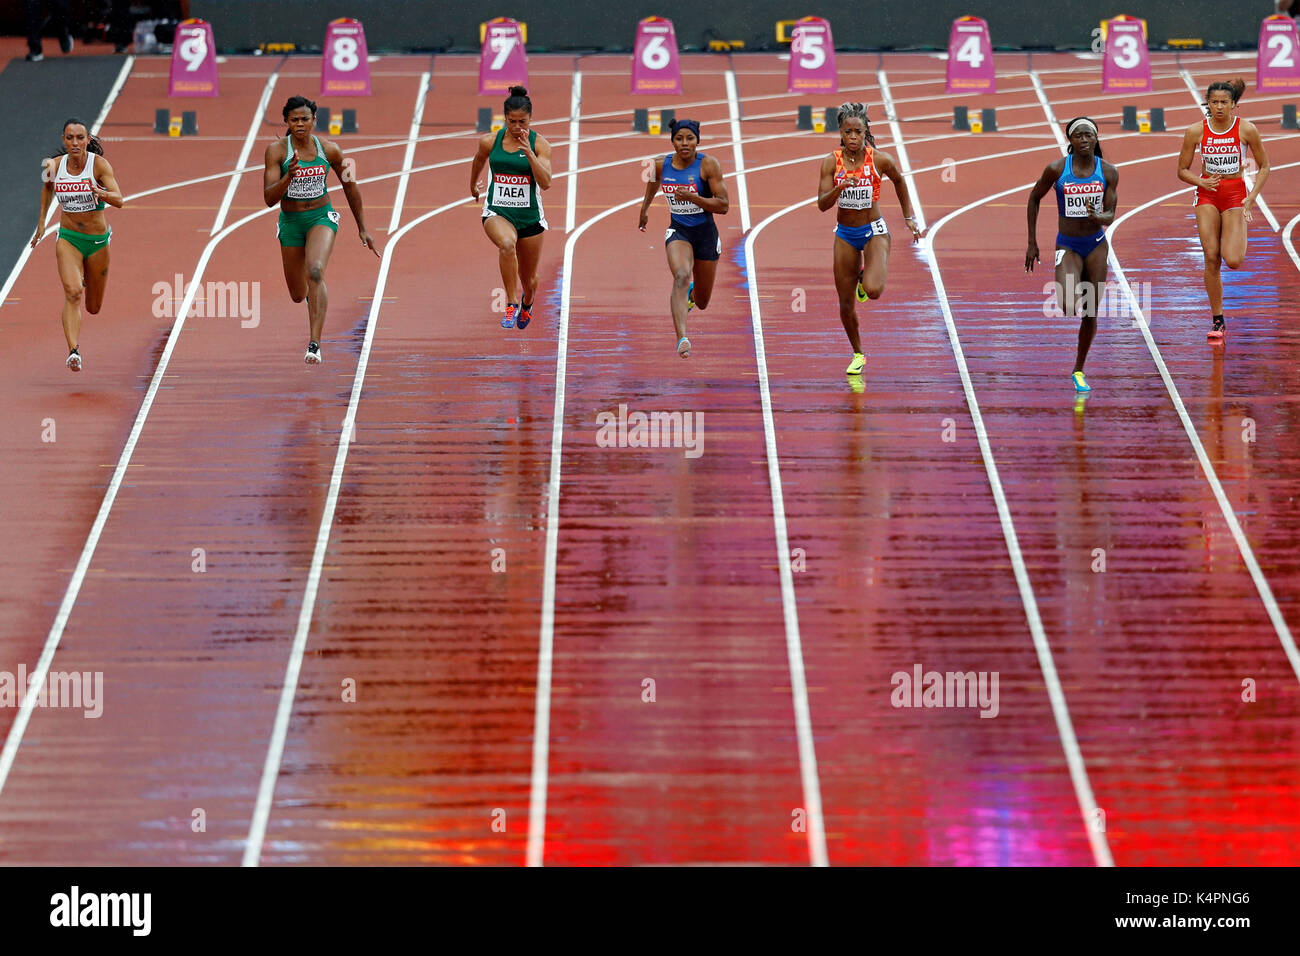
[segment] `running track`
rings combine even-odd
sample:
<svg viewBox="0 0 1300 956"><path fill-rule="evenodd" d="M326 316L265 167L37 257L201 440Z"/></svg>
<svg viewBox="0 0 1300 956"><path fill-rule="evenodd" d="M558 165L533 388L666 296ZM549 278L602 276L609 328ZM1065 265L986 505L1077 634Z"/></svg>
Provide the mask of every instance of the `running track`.
<svg viewBox="0 0 1300 956"><path fill-rule="evenodd" d="M635 229L643 160L668 148L628 127L631 103L624 58L533 58L535 125L554 145L541 315L526 333L498 329L495 258L465 192L477 90L472 58L382 58L346 151L356 159L371 231L387 248L382 264L359 246L347 211L328 275L331 305L321 368L302 366L305 316L286 299L259 167L284 97L315 85L314 60L231 59L222 72L223 97L200 106L202 137L163 141L140 126L164 95L164 62L135 59L102 129L130 207L114 214L114 271L104 312L85 323L86 370L74 380L60 367L59 296L48 238L19 272L0 313L6 359L0 668L104 672L104 711L9 707L0 712L0 861L43 864L442 863L1296 864L1300 663L1290 631L1298 626L1297 336L1287 320L1300 283L1294 252L1296 139L1277 128L1278 100L1248 92L1240 112L1260 125L1276 172L1265 192L1282 230L1256 216L1246 268L1226 275L1229 344L1209 350L1191 204L1173 175L1180 129L1199 115L1180 66L1196 87L1254 62L1156 56L1156 92L1139 102L1166 107L1169 135L1120 134L1120 97L1098 100L1098 62L1066 55L999 55L998 134L954 134L936 57L842 55L840 98L868 100L878 146L905 158L932 241L911 248L890 188L881 201L895 238L886 297L861 309L868 366L861 392L849 387L829 268L832 218L809 203L831 135L796 133L780 60L685 57L687 95L661 103L698 118L732 194L714 303L691 317L692 359L674 355L658 203L646 234ZM1122 292L1093 344L1086 401L1068 390L1076 323L1043 314L1051 260L1024 274L1024 195L1059 148L1048 114L1099 118L1107 159L1120 164L1120 214L1147 206L1112 229L1112 249L1149 321L1149 342ZM596 414L628 408L705 413L704 453L597 446ZM892 673L927 670L998 672L999 712L891 707ZM155 283L199 279L259 283L262 310L255 328L234 317L157 316ZM1039 246L1051 250L1051 208L1039 218Z"/></svg>

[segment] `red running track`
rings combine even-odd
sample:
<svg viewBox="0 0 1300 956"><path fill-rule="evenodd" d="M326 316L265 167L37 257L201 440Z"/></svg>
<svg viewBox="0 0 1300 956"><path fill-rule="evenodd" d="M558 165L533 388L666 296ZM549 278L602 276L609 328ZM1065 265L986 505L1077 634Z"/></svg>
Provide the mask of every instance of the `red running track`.
<svg viewBox="0 0 1300 956"><path fill-rule="evenodd" d="M831 217L808 203L832 135L796 133L780 60L735 58L733 106L718 57L685 57L686 96L631 104L624 58L536 58L535 125L555 146L540 318L525 333L497 327L495 257L466 194L476 93L472 58L383 58L348 152L356 157L372 233L393 244L384 270L358 246L346 211L331 269L324 367L301 367L304 314L284 296L268 213L214 245L204 276L260 284L262 320L187 318L54 657L54 669L104 672L104 716L37 708L0 790L0 854L7 863L187 863L271 863L759 863L1120 864L1295 863L1297 673L1286 656L1296 592L1296 338L1283 321L1300 269L1258 214L1246 269L1226 277L1232 339L1217 353L1204 344L1198 246L1174 169L1179 127L1197 117L1179 65L1201 86L1225 68L1214 58L1156 59L1157 93L1173 133L1120 134L1118 100L1097 102L1097 63L1073 55L999 56L998 134L954 134L937 59L845 55L840 98L866 99L879 147L908 158L919 206L937 230L930 249L911 247L889 186L882 201L894 238L886 297L860 309L869 366L860 392L850 386L830 275ZM144 198L115 216L114 273L104 314L87 322L87 372L72 385L56 363L58 288L42 245L0 312L15 375L4 432L6 499L33 503L0 523L4 670L35 664L172 323L152 316L154 283L193 274L226 188L223 178ZM1059 150L1044 104L1061 120L1085 111L1100 120L1107 159L1120 164L1120 213L1153 203L1111 231L1117 260L1148 305L1151 335L1279 608L1272 621L1140 331L1127 312L1104 319L1088 365L1095 391L1080 405L1067 387L1075 324L1045 313L1044 272L1023 273L1023 197ZM632 105L669 106L699 118L732 194L713 304L691 316L692 359L675 357L658 204L645 234L634 227L643 162L668 146L627 129ZM233 59L197 140L166 143L190 178L232 170L274 62ZM133 127L166 79L139 60L104 126L126 192L178 179ZM999 674L998 714L891 706L892 675L914 668ZM600 447L596 415L618 409L704 413L703 451ZM1247 95L1240 112L1260 124L1275 168L1300 160L1277 128L1272 100ZM277 78L249 163L258 165L281 99L310 73L290 60ZM278 753L275 717L301 617L305 653ZM228 222L261 209L257 171L242 176ZM355 376L365 372L343 471L331 482ZM1283 167L1264 191L1284 228L1295 215ZM567 106L582 73L576 177ZM753 242L745 259L738 165L742 155ZM32 450L46 416L58 422L58 441ZM775 509L768 445L776 446L782 508ZM899 122L896 134L880 109L887 84ZM970 372L964 388L943 307ZM1023 557L1024 584L1016 581L1009 527ZM978 442L969 396L977 401L988 443ZM989 461L1006 499L1001 521ZM577 232L564 233L570 190ZM417 117L421 74L433 83ZM422 134L407 162L410 123Z"/></svg>

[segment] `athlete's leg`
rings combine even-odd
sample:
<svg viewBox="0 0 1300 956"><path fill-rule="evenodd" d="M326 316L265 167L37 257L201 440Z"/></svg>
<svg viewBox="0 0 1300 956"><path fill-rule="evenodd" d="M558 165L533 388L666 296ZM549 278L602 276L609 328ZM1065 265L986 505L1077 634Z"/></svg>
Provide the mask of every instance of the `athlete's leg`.
<svg viewBox="0 0 1300 956"><path fill-rule="evenodd" d="M1093 288L1083 280L1084 261L1082 257L1073 250L1056 248L1055 281L1058 304L1065 317L1077 317L1082 311L1085 315L1090 314L1094 317L1089 332L1086 320L1081 322L1079 336L1079 352L1086 356L1087 347L1084 343L1085 337L1089 346L1095 331L1095 302L1091 310L1086 308L1093 296ZM1082 359L1077 352L1074 371L1082 371Z"/></svg>
<svg viewBox="0 0 1300 956"><path fill-rule="evenodd" d="M522 286L521 302L534 303L539 279L538 274L545 232L516 241L519 280Z"/></svg>
<svg viewBox="0 0 1300 956"><path fill-rule="evenodd" d="M84 274L86 311L91 314L98 314L101 309L106 289L110 257L110 249L106 246L85 260L83 268Z"/></svg>
<svg viewBox="0 0 1300 956"><path fill-rule="evenodd" d="M707 260L695 259L693 273L694 289L691 295L697 309L703 310L707 308L711 298L715 280L718 260Z"/></svg>
<svg viewBox="0 0 1300 956"><path fill-rule="evenodd" d="M869 299L879 299L883 293L886 283L888 260L891 247L889 234L875 236L866 245L863 252L865 264L862 285Z"/></svg>
<svg viewBox="0 0 1300 956"><path fill-rule="evenodd" d="M833 273L839 304L839 312L842 324L855 354L862 352L856 308L856 292L858 273L862 267L863 253L837 235L834 240L833 251Z"/></svg>
<svg viewBox="0 0 1300 956"><path fill-rule="evenodd" d="M1214 205L1204 204L1195 208L1198 231L1204 255L1204 281L1212 315L1222 315L1222 284L1220 272L1220 244L1221 214Z"/></svg>
<svg viewBox="0 0 1300 956"><path fill-rule="evenodd" d="M687 295L695 263L693 247L690 242L682 240L668 241L665 246L668 263L673 275L673 285L670 297L670 306L675 332L679 341L686 334Z"/></svg>
<svg viewBox="0 0 1300 956"><path fill-rule="evenodd" d="M1085 361L1097 330L1097 317L1101 301L1104 294L1107 272L1108 241L1104 240L1082 261L1081 292L1078 313L1080 317L1080 326L1074 371L1083 371Z"/></svg>
<svg viewBox="0 0 1300 956"><path fill-rule="evenodd" d="M305 246L281 246L283 270L288 291L293 302L298 303L304 301L307 295L307 281L305 265Z"/></svg>
<svg viewBox="0 0 1300 956"><path fill-rule="evenodd" d="M514 303L520 301L517 297L519 289L519 276L520 270L517 255L517 231L512 223L500 215L489 217L484 223L485 232L499 250L499 267L507 302Z"/></svg>
<svg viewBox="0 0 1300 956"><path fill-rule="evenodd" d="M311 341L320 342L328 306L328 295L324 276L335 238L335 231L324 225L316 225L309 230L306 237L305 256L307 294Z"/></svg>
<svg viewBox="0 0 1300 956"><path fill-rule="evenodd" d="M1221 212L1220 247L1223 262L1231 269L1236 270L1242 265L1247 249L1247 229L1243 211L1240 207Z"/></svg>
<svg viewBox="0 0 1300 956"><path fill-rule="evenodd" d="M84 295L83 260L80 252L68 240L58 239L56 243L56 256L59 274L64 289L65 297L62 310L62 323L69 350L78 347L82 316L81 311Z"/></svg>

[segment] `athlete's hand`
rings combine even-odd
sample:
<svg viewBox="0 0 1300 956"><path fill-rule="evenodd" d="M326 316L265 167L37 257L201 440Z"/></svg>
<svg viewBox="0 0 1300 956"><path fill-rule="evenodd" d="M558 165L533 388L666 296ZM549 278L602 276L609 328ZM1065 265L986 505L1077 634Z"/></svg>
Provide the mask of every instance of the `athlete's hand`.
<svg viewBox="0 0 1300 956"><path fill-rule="evenodd" d="M1201 183L1204 188L1208 190L1217 190L1217 186L1223 177L1219 174L1215 173L1208 177L1204 177L1201 179Z"/></svg>
<svg viewBox="0 0 1300 956"><path fill-rule="evenodd" d="M1028 244L1025 259L1025 272L1032 272L1036 262L1040 261L1039 250L1035 241Z"/></svg>
<svg viewBox="0 0 1300 956"><path fill-rule="evenodd" d="M929 225L924 229L919 229L915 221L914 220L907 224L912 234L913 243L919 242L928 233Z"/></svg>
<svg viewBox="0 0 1300 956"><path fill-rule="evenodd" d="M364 246L368 247L377 257L381 257L374 240L367 230L361 228L358 233Z"/></svg>
<svg viewBox="0 0 1300 956"><path fill-rule="evenodd" d="M643 208L640 213L639 218L638 229L643 232L646 231L648 223L648 211Z"/></svg>
<svg viewBox="0 0 1300 956"><path fill-rule="evenodd" d="M30 243L30 248L35 249L42 237L43 233L43 229L38 226Z"/></svg>
<svg viewBox="0 0 1300 956"><path fill-rule="evenodd" d="M525 127L512 131L512 135L521 146L521 151L528 155L532 154L529 145L529 132Z"/></svg>
<svg viewBox="0 0 1300 956"><path fill-rule="evenodd" d="M295 148L291 153L288 159L287 169L285 175L292 179L299 166L299 163L297 153Z"/></svg>
<svg viewBox="0 0 1300 956"><path fill-rule="evenodd" d="M1249 224L1252 220L1252 214L1251 210L1254 200L1248 196L1243 202L1242 206L1244 221Z"/></svg>
<svg viewBox="0 0 1300 956"><path fill-rule="evenodd" d="M676 199L683 201L693 201L699 197L698 193L693 190L689 187L685 185L678 185L675 189L673 194Z"/></svg>
<svg viewBox="0 0 1300 956"><path fill-rule="evenodd" d="M1086 208L1087 210L1087 218L1090 222L1100 225L1102 221L1100 218L1101 210L1101 198L1093 198L1087 202Z"/></svg>

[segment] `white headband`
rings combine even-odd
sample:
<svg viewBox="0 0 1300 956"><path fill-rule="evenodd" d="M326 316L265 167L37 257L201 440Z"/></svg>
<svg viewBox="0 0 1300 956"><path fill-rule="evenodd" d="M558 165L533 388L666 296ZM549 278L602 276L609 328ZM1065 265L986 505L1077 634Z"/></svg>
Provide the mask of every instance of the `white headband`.
<svg viewBox="0 0 1300 956"><path fill-rule="evenodd" d="M1092 130L1095 136L1098 132L1096 125L1086 118L1078 118L1067 128L1067 137L1072 135L1077 127L1084 126Z"/></svg>

